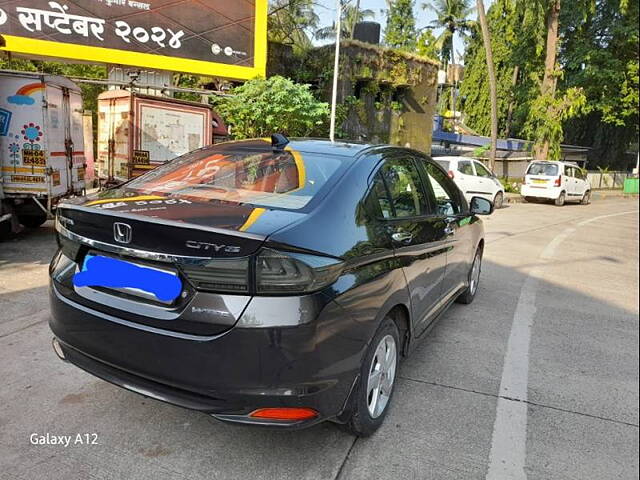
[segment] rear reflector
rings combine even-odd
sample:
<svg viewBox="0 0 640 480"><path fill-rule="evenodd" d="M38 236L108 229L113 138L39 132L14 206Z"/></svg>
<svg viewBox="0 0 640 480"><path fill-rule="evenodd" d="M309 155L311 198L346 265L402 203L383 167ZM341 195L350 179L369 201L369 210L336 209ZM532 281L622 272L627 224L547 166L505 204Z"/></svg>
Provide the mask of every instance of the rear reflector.
<svg viewBox="0 0 640 480"><path fill-rule="evenodd" d="M297 421L308 420L318 417L318 412L310 408L263 408L254 411L248 416L252 418L257 418L275 420Z"/></svg>

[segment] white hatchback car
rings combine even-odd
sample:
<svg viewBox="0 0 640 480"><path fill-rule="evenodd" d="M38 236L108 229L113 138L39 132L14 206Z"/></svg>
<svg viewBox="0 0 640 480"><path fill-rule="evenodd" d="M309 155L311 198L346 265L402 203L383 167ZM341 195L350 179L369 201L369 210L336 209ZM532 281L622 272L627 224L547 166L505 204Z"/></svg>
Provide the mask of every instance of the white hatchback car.
<svg viewBox="0 0 640 480"><path fill-rule="evenodd" d="M539 199L554 200L556 206L562 206L567 201L576 201L586 205L590 203L591 195L591 188L583 171L574 163L555 161L533 161L528 166L521 190L521 194L527 202Z"/></svg>
<svg viewBox="0 0 640 480"><path fill-rule="evenodd" d="M468 157L444 156L434 158L448 173L463 193L468 202L474 196L483 197L493 202L496 209L501 208L504 202L504 188L498 178L479 161Z"/></svg>

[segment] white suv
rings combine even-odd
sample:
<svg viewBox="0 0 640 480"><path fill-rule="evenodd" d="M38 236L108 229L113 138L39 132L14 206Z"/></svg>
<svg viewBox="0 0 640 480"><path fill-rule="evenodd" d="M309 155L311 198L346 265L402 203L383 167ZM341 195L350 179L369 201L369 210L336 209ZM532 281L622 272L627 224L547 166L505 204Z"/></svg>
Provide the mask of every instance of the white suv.
<svg viewBox="0 0 640 480"><path fill-rule="evenodd" d="M576 201L585 205L590 203L591 195L591 189L584 173L576 164L572 163L556 161L536 161L529 163L521 190L521 194L527 202L540 199L554 200L556 206L562 206L567 201Z"/></svg>
<svg viewBox="0 0 640 480"><path fill-rule="evenodd" d="M443 156L434 158L448 173L463 193L468 202L474 196L482 197L492 201L496 209L502 208L504 200L504 188L498 178L479 161L468 157Z"/></svg>

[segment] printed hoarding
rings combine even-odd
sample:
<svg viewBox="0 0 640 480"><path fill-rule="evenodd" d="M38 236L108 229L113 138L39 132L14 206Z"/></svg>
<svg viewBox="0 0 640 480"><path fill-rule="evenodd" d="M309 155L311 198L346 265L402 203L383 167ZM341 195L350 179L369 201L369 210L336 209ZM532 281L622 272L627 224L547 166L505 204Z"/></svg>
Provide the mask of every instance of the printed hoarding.
<svg viewBox="0 0 640 480"><path fill-rule="evenodd" d="M266 59L266 21L267 0L147 0L143 2L128 0L0 0L0 32L6 40L6 50L26 54L134 66L240 79L248 79L265 73Z"/></svg>

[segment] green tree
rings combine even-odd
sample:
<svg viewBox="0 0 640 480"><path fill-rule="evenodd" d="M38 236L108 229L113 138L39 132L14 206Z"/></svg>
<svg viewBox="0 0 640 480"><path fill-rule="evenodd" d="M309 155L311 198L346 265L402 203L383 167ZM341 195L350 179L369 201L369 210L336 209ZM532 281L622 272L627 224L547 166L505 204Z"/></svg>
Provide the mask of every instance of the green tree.
<svg viewBox="0 0 640 480"><path fill-rule="evenodd" d="M563 41L560 51L560 63L564 65L565 75L560 83L561 87L578 87L583 89L591 110L587 115L568 121L565 129L568 142L591 147L590 164L619 166L630 143L637 142L638 130L638 53L639 33L638 28L639 4L637 0L622 1L618 0L596 0L594 13L586 17L571 15L569 9L563 10L560 22L563 29Z"/></svg>
<svg viewBox="0 0 640 480"><path fill-rule="evenodd" d="M255 79L233 89L230 97L212 97L211 102L219 113L231 127L231 136L236 139L264 137L276 132L291 136L308 136L325 134L329 107L327 103L316 100L307 85L302 85L280 76L275 76L267 79Z"/></svg>
<svg viewBox="0 0 640 480"><path fill-rule="evenodd" d="M516 10L516 0L496 0L487 13L487 22L492 41L492 50L496 76L498 131L500 135L505 135L509 129L507 122L509 106L512 100L512 80L514 47L518 40L518 26L522 21L522 14ZM464 113L465 123L472 129L482 135L490 136L491 122L491 113L487 65L483 40L479 25L471 28L471 34L467 42L465 57L465 76L460 88L460 95L464 102Z"/></svg>
<svg viewBox="0 0 640 480"><path fill-rule="evenodd" d="M592 21L605 3L619 0L580 0L561 11L557 17L557 1L496 0L487 13L496 67L499 130L502 135L521 137L534 141L537 155L549 158L558 158L565 132L574 130L566 127L586 117L594 107L589 100L589 92L584 83L575 82L576 72L582 72L594 57L593 52L584 51L574 56L573 42L584 39L578 35L579 26ZM484 134L488 133L489 102L486 87L486 68L482 54L481 40L475 32L470 38L465 61L465 79L461 89L465 102L464 110L466 124ZM592 85L593 93L602 93L603 82ZM600 70L603 77L614 75L614 70ZM555 30L563 41L561 45L555 36ZM559 53L557 60L552 59L557 48ZM603 37L597 40L595 34L592 41L600 43ZM624 91L623 83L617 87L618 91ZM596 15L591 14L592 8L596 8Z"/></svg>
<svg viewBox="0 0 640 480"><path fill-rule="evenodd" d="M436 19L430 25L431 28L444 28L438 39L438 44L441 54L442 65L445 70L449 62L454 63L454 35L466 33L470 28L472 24L469 20L469 17L473 11L472 0L433 0L429 3L424 3L422 7L431 11L436 15Z"/></svg>
<svg viewBox="0 0 640 480"><path fill-rule="evenodd" d="M389 47L413 52L416 48L416 36L414 6L414 0L396 0L390 4L387 16L387 26L386 24L384 43Z"/></svg>
<svg viewBox="0 0 640 480"><path fill-rule="evenodd" d="M481 28L485 53L488 76L491 111L491 136L489 160L492 172L495 168L495 164L497 145L498 128L497 109L497 91L495 70L490 35L485 12L484 5L482 0L477 0L478 17Z"/></svg>
<svg viewBox="0 0 640 480"><path fill-rule="evenodd" d="M438 46L437 40L430 29L424 29L421 33L417 40L416 45L416 53L421 56L433 59L440 59L440 50Z"/></svg>
<svg viewBox="0 0 640 480"><path fill-rule="evenodd" d="M341 0L342 9L341 14L341 38L346 39L351 37L356 24L375 17L375 11L368 9L362 9L357 5L352 5L349 0ZM336 35L336 31L335 24L319 29L315 32L315 37L320 40L335 39Z"/></svg>

